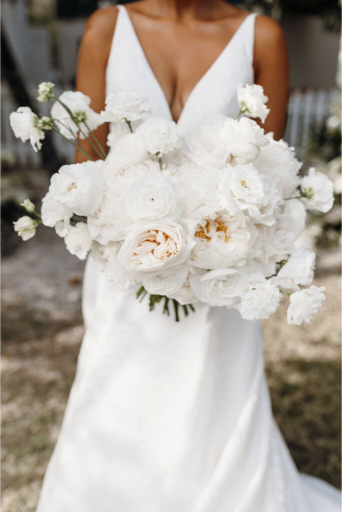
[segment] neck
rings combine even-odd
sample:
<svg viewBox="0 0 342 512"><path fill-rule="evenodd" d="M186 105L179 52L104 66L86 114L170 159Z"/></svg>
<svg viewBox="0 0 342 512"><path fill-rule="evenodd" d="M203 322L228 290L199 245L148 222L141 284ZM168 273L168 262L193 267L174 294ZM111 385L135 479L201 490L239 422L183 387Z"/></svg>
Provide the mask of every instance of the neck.
<svg viewBox="0 0 342 512"><path fill-rule="evenodd" d="M154 12L158 13L158 15L166 17L171 17L179 20L189 18L204 18L211 17L214 11L216 11L219 4L221 3L220 0L152 0L154 5Z"/></svg>

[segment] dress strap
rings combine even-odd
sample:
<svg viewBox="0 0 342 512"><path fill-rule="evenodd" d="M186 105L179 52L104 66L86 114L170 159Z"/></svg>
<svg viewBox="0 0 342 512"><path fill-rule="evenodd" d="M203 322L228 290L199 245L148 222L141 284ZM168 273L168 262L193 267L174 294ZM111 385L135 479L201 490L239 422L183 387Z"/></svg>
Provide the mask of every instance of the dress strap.
<svg viewBox="0 0 342 512"><path fill-rule="evenodd" d="M251 13L246 19L244 25L243 36L245 52L250 63L253 65L254 50L255 36L255 20L258 15L257 13Z"/></svg>

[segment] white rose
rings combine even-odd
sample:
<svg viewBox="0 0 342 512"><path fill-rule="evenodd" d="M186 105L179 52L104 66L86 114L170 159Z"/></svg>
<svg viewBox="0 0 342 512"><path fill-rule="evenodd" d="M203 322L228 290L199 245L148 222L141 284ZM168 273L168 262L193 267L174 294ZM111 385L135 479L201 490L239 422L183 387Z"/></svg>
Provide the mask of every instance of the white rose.
<svg viewBox="0 0 342 512"><path fill-rule="evenodd" d="M290 257L285 265L281 268L276 277L276 282L278 286L287 289L299 290L299 285L306 286L311 285L314 275L316 253L309 250L307 242L305 242L302 247L294 252Z"/></svg>
<svg viewBox="0 0 342 512"><path fill-rule="evenodd" d="M306 208L320 211L326 213L332 208L334 202L333 189L333 182L324 174L315 170L314 168L310 168L308 175L303 177L301 181L301 190L304 197L302 200Z"/></svg>
<svg viewBox="0 0 342 512"><path fill-rule="evenodd" d="M247 274L244 268L231 267L226 269L212 270L202 275L192 275L190 278L191 285L194 292L198 299L202 302L207 303L212 306L226 306L228 307L233 305L236 301L238 296L242 291L247 279Z"/></svg>
<svg viewBox="0 0 342 512"><path fill-rule="evenodd" d="M10 124L15 136L25 142L29 139L33 148L36 152L41 149L42 145L40 141L45 138L45 134L42 128L42 125L37 115L33 113L29 107L21 107L16 110L18 111L10 113Z"/></svg>
<svg viewBox="0 0 342 512"><path fill-rule="evenodd" d="M92 215L99 207L102 200L104 184L103 177L101 173L101 168L103 165L103 160L95 162L87 161L83 163L62 166L58 173L52 175L49 191L54 199L69 207L74 214L85 216Z"/></svg>
<svg viewBox="0 0 342 512"><path fill-rule="evenodd" d="M38 222L30 217L28 216L23 216L13 223L14 225L14 229L22 239L24 241L26 241L30 239L35 235L37 226L38 226Z"/></svg>
<svg viewBox="0 0 342 512"><path fill-rule="evenodd" d="M194 238L196 244L192 252L191 263L196 267L208 270L220 269L229 266L245 264L247 256L252 252L256 239L258 235L258 231L248 218L241 213L234 216L229 215L226 211L206 218L197 223L194 232Z"/></svg>
<svg viewBox="0 0 342 512"><path fill-rule="evenodd" d="M151 117L137 128L136 132L143 140L146 148L149 153L161 156L181 146L177 131L177 126L175 122L171 122L159 117Z"/></svg>
<svg viewBox="0 0 342 512"><path fill-rule="evenodd" d="M135 133L130 133L121 137L113 147L106 158L106 164L105 166L108 172L117 172L137 164L144 162L149 156L144 143L141 137Z"/></svg>
<svg viewBox="0 0 342 512"><path fill-rule="evenodd" d="M63 237L65 236L68 230L70 223L70 219L72 216L72 211L66 206L53 198L50 192L48 192L42 201L41 213L42 217L42 223L46 226L51 227L55 227L58 234Z"/></svg>
<svg viewBox="0 0 342 512"><path fill-rule="evenodd" d="M262 176L251 163L244 165L238 165L235 167L227 166L224 170L223 176L219 188L221 203L222 208L226 208L229 212L233 214L241 210L247 210L250 216L255 216L260 214L260 208L268 204L269 198L267 193L266 195L267 188Z"/></svg>
<svg viewBox="0 0 342 512"><path fill-rule="evenodd" d="M222 140L219 136L220 131L225 124L228 118L223 115L211 115L195 130L190 132L186 136L186 142L190 152L189 157L201 166L205 163L206 164L220 167L226 164L230 156L229 150L225 141Z"/></svg>
<svg viewBox="0 0 342 512"><path fill-rule="evenodd" d="M75 119L80 124L81 130L79 134L79 128L75 122L71 118L66 109L57 100L51 110L51 116L56 122L58 128L62 134L64 136L69 139L74 139L78 136L82 139L89 135L89 130L94 131L104 122L100 115L94 112L90 107L90 98L78 91L66 91L58 98L71 112Z"/></svg>
<svg viewBox="0 0 342 512"><path fill-rule="evenodd" d="M55 84L51 82L47 81L48 82L42 82L38 87L38 98L37 96L38 101L42 102L46 102L50 100L54 95L54 88Z"/></svg>
<svg viewBox="0 0 342 512"><path fill-rule="evenodd" d="M143 114L150 113L150 107L146 98L144 97L138 92L134 90L117 90L117 91L110 93L106 99L105 111L101 112L101 115L104 121L111 122L115 122L125 120L132 122L143 118Z"/></svg>
<svg viewBox="0 0 342 512"><path fill-rule="evenodd" d="M249 117L256 118L260 118L263 124L270 111L265 104L268 100L268 97L264 93L263 86L254 84L252 85L248 85L239 84L237 88L237 93L238 103L242 113L243 113Z"/></svg>
<svg viewBox="0 0 342 512"><path fill-rule="evenodd" d="M240 296L241 302L236 307L244 319L249 320L257 320L266 319L275 312L279 305L282 295L272 279L266 280L262 274L256 273L250 276Z"/></svg>
<svg viewBox="0 0 342 512"><path fill-rule="evenodd" d="M148 220L159 219L164 217L175 218L181 214L180 198L170 179L160 174L143 177L133 185L128 195L126 205L127 210L130 216L135 219L144 219Z"/></svg>
<svg viewBox="0 0 342 512"><path fill-rule="evenodd" d="M150 294L157 295L164 295L169 296L176 293L181 289L185 282L188 276L188 264L184 264L177 267L173 268L169 271L160 275L153 276L149 277L143 279L142 283L145 288Z"/></svg>
<svg viewBox="0 0 342 512"><path fill-rule="evenodd" d="M256 122L247 118L242 118L239 120L228 118L218 134L222 144L225 144L229 155L228 163L239 164L245 164L251 162L259 155L261 147L269 143L268 139L264 136L264 130L258 126Z"/></svg>
<svg viewBox="0 0 342 512"><path fill-rule="evenodd" d="M279 189L284 199L298 195L296 192L301 180L298 173L302 166L302 163L297 160L295 156L294 148L288 146L288 144L282 140L278 141L275 141L272 133L266 134L269 144L261 148L260 153L253 163L258 170L263 171L273 179L273 187L277 186Z"/></svg>
<svg viewBox="0 0 342 512"><path fill-rule="evenodd" d="M290 295L290 305L287 312L287 320L290 325L301 325L303 321L310 323L311 318L316 314L323 301L325 300L324 287L310 286L312 287L298 291Z"/></svg>
<svg viewBox="0 0 342 512"><path fill-rule="evenodd" d="M165 272L184 263L187 259L194 245L193 241L189 239L184 229L181 225L171 221L157 221L149 224L143 223L137 225L130 231L125 240L119 254L118 258L125 268L136 277L149 276L154 276Z"/></svg>
<svg viewBox="0 0 342 512"><path fill-rule="evenodd" d="M91 248L92 244L92 240L90 236L87 224L82 222L78 222L75 226L70 226L66 235L64 239L66 246L70 253L78 257L79 259L84 260Z"/></svg>

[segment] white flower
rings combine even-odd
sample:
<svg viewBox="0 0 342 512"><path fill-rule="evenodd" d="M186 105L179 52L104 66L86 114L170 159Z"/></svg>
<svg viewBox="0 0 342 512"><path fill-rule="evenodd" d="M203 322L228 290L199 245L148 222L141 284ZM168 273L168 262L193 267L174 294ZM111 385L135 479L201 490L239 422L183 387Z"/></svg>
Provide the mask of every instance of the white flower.
<svg viewBox="0 0 342 512"><path fill-rule="evenodd" d="M303 321L310 323L311 318L316 314L323 301L325 300L324 287L311 286L310 288L304 289L297 291L290 296L290 305L287 312L287 320L290 325L301 325Z"/></svg>
<svg viewBox="0 0 342 512"><path fill-rule="evenodd" d="M241 265L245 264L247 256L251 253L258 234L258 231L248 218L241 213L233 216L224 211L205 218L196 224L194 232L194 239L196 243L191 256L191 263L196 267L204 269L220 269L235 265Z"/></svg>
<svg viewBox="0 0 342 512"><path fill-rule="evenodd" d="M46 102L50 100L54 95L54 88L55 84L51 82L47 81L48 82L42 82L38 87L38 98L37 96L38 101L42 102Z"/></svg>
<svg viewBox="0 0 342 512"><path fill-rule="evenodd" d="M301 190L304 195L303 201L305 205L306 209L311 209L320 211L326 213L332 208L334 200L333 191L333 182L324 174L315 170L314 168L310 168L308 175L303 177L301 181Z"/></svg>
<svg viewBox="0 0 342 512"><path fill-rule="evenodd" d="M102 160L95 162L88 161L83 163L62 166L58 173L52 176L49 190L53 198L68 207L74 214L85 216L92 215L100 206L102 199L104 183L103 182L103 177L101 173Z"/></svg>
<svg viewBox="0 0 342 512"><path fill-rule="evenodd" d="M28 216L23 216L13 223L14 225L14 229L22 239L24 241L26 241L30 239L34 236L36 232L36 228L38 225L38 221L35 220Z"/></svg>
<svg viewBox="0 0 342 512"><path fill-rule="evenodd" d="M269 195L262 176L251 163L244 165L238 165L235 167L228 166L224 169L224 173L219 188L221 202L221 206L233 214L241 210L247 210L251 217L260 215L260 209L269 202Z"/></svg>
<svg viewBox="0 0 342 512"><path fill-rule="evenodd" d="M25 199L20 205L24 207L27 212L32 213L35 211L35 206L29 199Z"/></svg>
<svg viewBox="0 0 342 512"><path fill-rule="evenodd" d="M254 84L252 85L245 85L244 87L242 83L237 86L237 93L238 103L242 112L246 115L253 118L260 118L263 124L270 111L265 104L268 100L268 97L264 93L263 86Z"/></svg>
<svg viewBox="0 0 342 512"><path fill-rule="evenodd" d="M107 146L111 148L113 148L123 136L129 134L130 132L128 125L124 122L117 122L119 123L115 123L111 124L110 131L107 138Z"/></svg>
<svg viewBox="0 0 342 512"><path fill-rule="evenodd" d="M41 149L42 145L40 141L45 138L45 134L42 128L41 123L37 115L33 113L29 107L20 107L17 111L10 114L10 123L15 136L25 142L29 140L34 150L37 151Z"/></svg>
<svg viewBox="0 0 342 512"><path fill-rule="evenodd" d="M149 156L144 143L141 137L135 133L128 133L120 138L112 148L107 156L106 163L106 167L111 173L120 171L134 165L144 162Z"/></svg>
<svg viewBox="0 0 342 512"><path fill-rule="evenodd" d="M70 226L64 240L67 248L70 253L78 257L79 259L84 260L91 248L92 244L92 240L90 236L88 228L86 223L80 222L74 226Z"/></svg>
<svg viewBox="0 0 342 512"><path fill-rule="evenodd" d="M277 187L280 191L284 199L298 195L298 187L300 183L300 179L298 173L303 164L295 158L294 148L288 146L288 144L282 140L278 141L275 141L272 133L265 135L270 143L261 148L259 156L253 161L254 166L259 170L265 172L272 179L274 188Z"/></svg>
<svg viewBox="0 0 342 512"><path fill-rule="evenodd" d="M189 239L184 229L181 225L171 221L157 221L148 224L142 223L137 225L130 231L125 240L120 251L118 258L125 268L136 277L149 276L154 276L165 272L184 263L187 259L194 245L193 241Z"/></svg>
<svg viewBox="0 0 342 512"><path fill-rule="evenodd" d="M236 301L238 296L242 291L247 279L247 274L244 268L231 267L226 269L212 270L202 275L192 275L190 278L191 286L197 297L201 302L205 302L212 306L232 306Z"/></svg>
<svg viewBox="0 0 342 512"><path fill-rule="evenodd" d="M66 206L53 198L51 193L49 191L42 201L41 213L42 217L42 223L46 226L51 227L55 227L58 235L64 238L69 228L70 222L69 222L72 215L72 211Z"/></svg>
<svg viewBox="0 0 342 512"><path fill-rule="evenodd" d="M131 274L126 271L126 270L118 260L117 257L122 245L120 242L110 242L106 245L102 245L96 242L93 242L91 253L94 259L99 262L102 266L103 271L108 280L117 288L121 290L126 290L138 283Z"/></svg>
<svg viewBox="0 0 342 512"><path fill-rule="evenodd" d="M173 268L169 271L160 275L153 276L149 277L143 279L142 283L145 288L150 294L159 295L164 295L169 296L176 293L181 289L185 282L188 276L188 266L184 264L177 267Z"/></svg>
<svg viewBox="0 0 342 512"><path fill-rule="evenodd" d="M136 132L143 140L146 148L149 153L161 156L181 146L177 131L177 126L175 122L171 122L159 117L151 117L137 128Z"/></svg>
<svg viewBox="0 0 342 512"><path fill-rule="evenodd" d="M239 311L242 317L247 320L257 320L266 319L275 312L279 305L282 295L272 279L266 280L262 274L256 273L250 276L245 286L243 291L240 295L241 301L236 307Z"/></svg>
<svg viewBox="0 0 342 512"><path fill-rule="evenodd" d="M110 93L106 99L106 104L105 111L101 112L102 120L109 122L115 122L125 120L132 122L137 120L142 119L143 115L150 112L150 107L146 98L144 97L138 92L134 90L117 90L117 91Z"/></svg>
<svg viewBox="0 0 342 512"><path fill-rule="evenodd" d="M183 285L177 292L168 295L169 299L174 299L178 301L180 305L187 305L197 303L198 301L197 297L195 295L191 286L189 276L188 276Z"/></svg>
<svg viewBox="0 0 342 512"><path fill-rule="evenodd" d="M287 289L292 289L296 290L299 289L299 285L306 286L310 285L313 281L315 265L315 260L316 256L315 253L309 250L307 242L305 242L302 247L294 252L290 257L286 264L281 268L276 277L276 282L278 286Z"/></svg>
<svg viewBox="0 0 342 512"><path fill-rule="evenodd" d="M181 214L180 200L179 196L170 179L160 174L150 176L146 176L139 179L132 187L128 195L126 204L127 210L130 216L135 219L144 219L148 220L159 219L164 217L174 218Z"/></svg>
<svg viewBox="0 0 342 512"><path fill-rule="evenodd" d="M78 91L66 91L58 98L71 112L76 122L73 121L65 108L57 100L51 110L51 116L56 122L58 128L62 134L69 139L74 139L79 135L82 139L89 135L89 130L95 131L103 122L102 117L89 107L91 99ZM75 122L79 123L81 130L79 134L79 128Z"/></svg>
<svg viewBox="0 0 342 512"><path fill-rule="evenodd" d="M228 118L219 132L219 136L222 144L225 144L229 155L229 159L228 162L234 164L245 164L251 162L259 155L261 147L267 145L269 142L264 134L264 130L258 126L256 122L247 118L242 118L239 120Z"/></svg>

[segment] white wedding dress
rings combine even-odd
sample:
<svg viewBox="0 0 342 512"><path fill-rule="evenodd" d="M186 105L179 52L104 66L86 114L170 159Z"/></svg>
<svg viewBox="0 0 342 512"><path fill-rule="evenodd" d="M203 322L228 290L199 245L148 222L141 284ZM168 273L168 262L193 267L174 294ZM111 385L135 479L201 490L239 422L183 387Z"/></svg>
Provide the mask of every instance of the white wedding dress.
<svg viewBox="0 0 342 512"><path fill-rule="evenodd" d="M90 256L85 274L83 307L86 331L79 358L77 371L59 439L46 474L37 511L42 512L338 512L340 508L340 492L325 483L313 478L299 475L274 421L264 370L262 336L259 323L243 320L237 311L197 304L195 313L177 323L158 309L150 314L147 302L138 303L134 293L120 293L108 283L96 262ZM237 115L236 87L239 82L253 83L254 14L250 14L245 20L228 45L191 93L178 123L181 134L191 129L210 113L222 113L232 116ZM119 5L119 14L107 70L107 90L136 88L149 98L154 114L172 120L169 106L144 54L125 8Z"/></svg>

